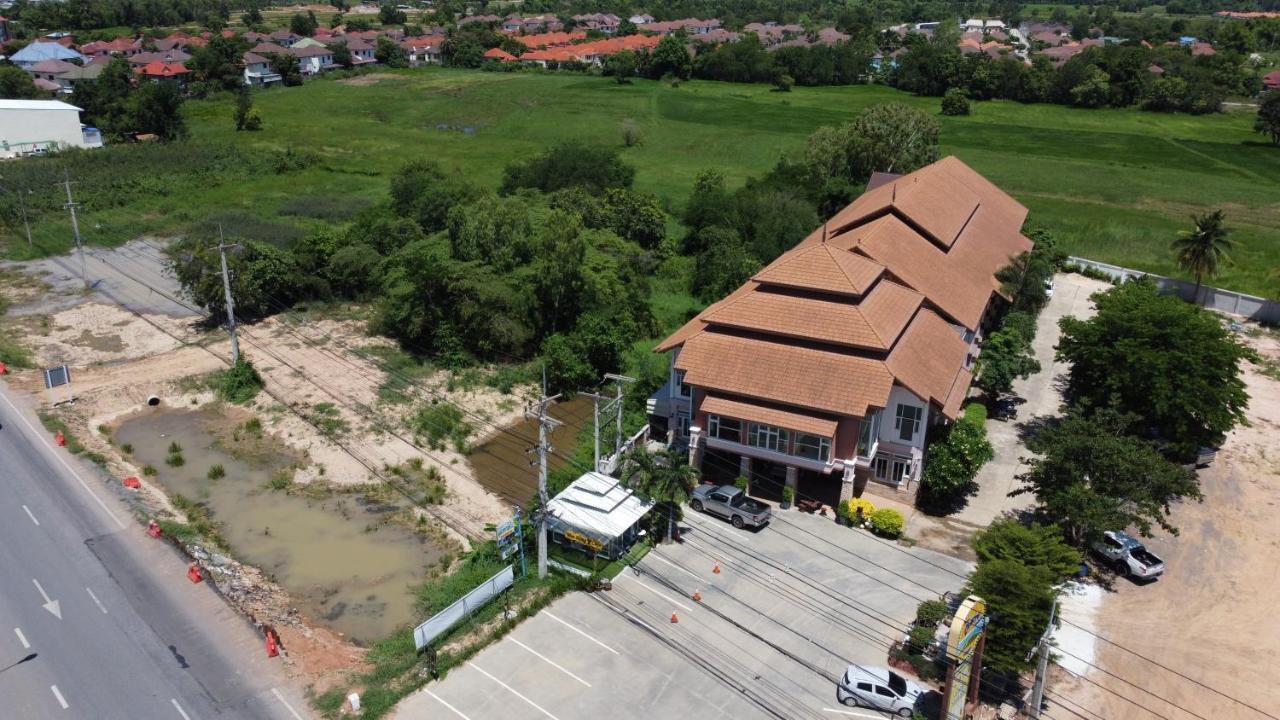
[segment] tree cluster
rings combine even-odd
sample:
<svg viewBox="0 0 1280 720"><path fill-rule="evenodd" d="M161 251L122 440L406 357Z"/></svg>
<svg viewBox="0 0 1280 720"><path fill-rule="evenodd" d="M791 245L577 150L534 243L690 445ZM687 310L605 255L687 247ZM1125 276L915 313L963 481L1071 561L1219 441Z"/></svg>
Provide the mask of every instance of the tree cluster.
<svg viewBox="0 0 1280 720"><path fill-rule="evenodd" d="M776 83L784 77L791 78L791 84L806 86L845 85L858 83L866 76L870 61L877 49L868 35L858 40L831 45L816 44L808 47L792 46L779 48L771 52L764 47L755 35L748 34L738 41L714 46L700 46L695 58L692 73L696 78L745 83Z"/></svg>
<svg viewBox="0 0 1280 720"><path fill-rule="evenodd" d="M151 133L166 141L186 137L187 129L180 109L185 99L176 83L171 81L138 81L126 60L116 57L103 69L95 83L77 83L70 102L82 109L81 121L100 129L106 137L117 140L134 133Z"/></svg>

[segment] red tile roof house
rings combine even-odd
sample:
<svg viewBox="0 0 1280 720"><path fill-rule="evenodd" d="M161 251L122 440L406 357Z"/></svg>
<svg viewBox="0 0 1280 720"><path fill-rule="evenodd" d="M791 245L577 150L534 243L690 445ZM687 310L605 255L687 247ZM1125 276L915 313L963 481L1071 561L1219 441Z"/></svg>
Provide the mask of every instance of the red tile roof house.
<svg viewBox="0 0 1280 720"><path fill-rule="evenodd" d="M665 35L673 33L680 29L684 28L689 36L705 34L714 29L721 27L721 21L717 19L702 20L697 18L688 18L671 21L646 23L637 26L640 32L661 35Z"/></svg>
<svg viewBox="0 0 1280 720"><path fill-rule="evenodd" d="M79 49L82 54L95 57L117 55L126 57L138 54L144 51L141 40L136 38L125 38L121 37L110 41L97 41L84 44Z"/></svg>
<svg viewBox="0 0 1280 720"><path fill-rule="evenodd" d="M152 82L171 81L177 82L180 87L185 87L190 71L181 63L168 63L156 60L136 70L141 77Z"/></svg>
<svg viewBox="0 0 1280 720"><path fill-rule="evenodd" d="M440 34L406 38L398 43L406 52L410 66L415 67L428 64L442 64L442 47L448 35Z"/></svg>
<svg viewBox="0 0 1280 720"><path fill-rule="evenodd" d="M1265 74L1262 79L1263 86L1265 90L1280 90L1280 70Z"/></svg>
<svg viewBox="0 0 1280 720"><path fill-rule="evenodd" d="M746 474L764 493L778 495L783 485L795 488L798 497L816 498L829 505L860 492L870 480L907 490L921 477L927 427L956 419L969 389L977 342L1003 300L994 274L1033 245L1020 231L1028 210L956 158L950 156L906 176L892 178L865 193L727 297L713 304L654 348L671 356L669 381L648 400L652 432L688 449L691 462L710 479L725 481Z"/></svg>

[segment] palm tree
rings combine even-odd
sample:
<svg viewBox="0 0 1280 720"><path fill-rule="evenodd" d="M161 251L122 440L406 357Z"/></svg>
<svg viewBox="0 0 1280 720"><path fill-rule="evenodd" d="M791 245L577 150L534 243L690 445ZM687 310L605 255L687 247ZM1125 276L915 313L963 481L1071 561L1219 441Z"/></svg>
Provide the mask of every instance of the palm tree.
<svg viewBox="0 0 1280 720"><path fill-rule="evenodd" d="M1192 216L1194 229L1184 233L1172 244L1179 267L1185 271L1193 274L1195 278L1195 291L1193 301L1198 302L1203 276L1213 277L1217 274L1219 262L1227 260L1226 250L1235 244L1227 238L1229 231L1225 225L1224 214L1221 209L1201 216Z"/></svg>
<svg viewBox="0 0 1280 720"><path fill-rule="evenodd" d="M700 475L697 469L689 465L685 454L668 448L655 454L638 446L623 457L620 475L627 481L635 492L655 502L667 519L664 541L675 536L676 521L680 516L682 505L689 500L691 492L698 482Z"/></svg>

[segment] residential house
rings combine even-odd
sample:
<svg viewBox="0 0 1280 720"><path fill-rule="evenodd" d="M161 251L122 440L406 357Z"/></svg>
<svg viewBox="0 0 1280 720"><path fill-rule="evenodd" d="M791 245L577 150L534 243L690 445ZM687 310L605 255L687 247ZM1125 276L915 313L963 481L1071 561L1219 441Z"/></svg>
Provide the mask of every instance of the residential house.
<svg viewBox="0 0 1280 720"><path fill-rule="evenodd" d="M144 52L135 54L127 57L126 60L135 71L139 68L158 61L164 63L184 63L191 59L191 55L180 49L175 48L165 52Z"/></svg>
<svg viewBox="0 0 1280 720"><path fill-rule="evenodd" d="M416 67L428 64L441 64L443 43L447 40L447 35L441 33L404 39L400 43L401 47L405 50L411 67Z"/></svg>
<svg viewBox="0 0 1280 720"><path fill-rule="evenodd" d="M693 41L712 45L716 45L725 43L738 41L741 37L740 33L726 30L722 28L716 28L702 34L691 36Z"/></svg>
<svg viewBox="0 0 1280 720"><path fill-rule="evenodd" d="M9 61L22 69L27 70L39 63L48 60L77 61L84 62L88 59L79 52L56 42L38 41L29 44L9 57Z"/></svg>
<svg viewBox="0 0 1280 720"><path fill-rule="evenodd" d="M143 79L153 82L172 81L177 83L181 88L185 88L191 72L181 63L171 63L157 60L134 70Z"/></svg>
<svg viewBox="0 0 1280 720"><path fill-rule="evenodd" d="M287 46L291 48L305 48L309 47L318 48L322 48L327 47L325 43L314 37L307 37L298 40ZM317 36L327 38L331 38L332 34L322 33L317 29Z"/></svg>
<svg viewBox="0 0 1280 720"><path fill-rule="evenodd" d="M574 32L556 32L516 36L512 39L530 49L563 47L586 39L586 33L581 31Z"/></svg>
<svg viewBox="0 0 1280 720"><path fill-rule="evenodd" d="M72 83L67 74L80 68L76 65L63 60L49 59L35 64L26 70L36 79L41 79L57 85L56 93L65 95L72 93ZM47 89L49 85L42 85Z"/></svg>
<svg viewBox="0 0 1280 720"><path fill-rule="evenodd" d="M1280 69L1269 73L1263 76L1262 81L1264 89L1269 91L1276 90L1280 90Z"/></svg>
<svg viewBox="0 0 1280 720"><path fill-rule="evenodd" d="M273 32L269 34L269 41L287 48L292 46L297 42L303 38L299 35L288 30L282 29Z"/></svg>
<svg viewBox="0 0 1280 720"><path fill-rule="evenodd" d="M678 20L659 22L651 22L637 25L639 31L659 35L668 35L682 29L690 36L702 35L721 27L721 21L717 19L710 19L704 20L696 18L688 18Z"/></svg>
<svg viewBox="0 0 1280 720"><path fill-rule="evenodd" d="M564 24L557 16L553 15L521 16L517 14L513 14L502 20L500 29L504 32L510 34L528 34L560 31L564 29Z"/></svg>
<svg viewBox="0 0 1280 720"><path fill-rule="evenodd" d="M571 16L578 28L583 28L589 30L596 30L607 36L614 35L620 26L622 21L617 15L606 13L592 13Z"/></svg>
<svg viewBox="0 0 1280 720"><path fill-rule="evenodd" d="M628 18L628 21L634 25L638 26L655 22L655 18L649 14L634 14Z"/></svg>
<svg viewBox="0 0 1280 720"><path fill-rule="evenodd" d="M244 67L244 81L246 85L255 86L266 86L282 82L282 76L274 70L269 59L250 50L242 56Z"/></svg>
<svg viewBox="0 0 1280 720"><path fill-rule="evenodd" d="M304 77L313 77L323 71L329 70L335 67L333 51L326 47L299 47L295 45L286 49L287 54L294 56L298 61L300 74Z"/></svg>
<svg viewBox="0 0 1280 720"><path fill-rule="evenodd" d="M760 23L755 22L745 25L742 32L756 34L763 45L768 46L778 43L797 35L804 34L803 26L796 24L779 24L775 22Z"/></svg>
<svg viewBox="0 0 1280 720"><path fill-rule="evenodd" d="M470 16L464 16L457 21L457 26L460 27L473 23L492 24L500 22L504 19L496 15L474 15Z"/></svg>
<svg viewBox="0 0 1280 720"><path fill-rule="evenodd" d="M570 62L577 62L589 65L600 65L606 57L624 51L636 51L652 49L660 42L659 36L631 35L551 48L534 49L524 53L517 59L522 63L544 67Z"/></svg>
<svg viewBox="0 0 1280 720"><path fill-rule="evenodd" d="M510 62L518 60L515 56L498 47L494 47L487 50L483 53L483 57L488 60L495 60L501 62Z"/></svg>
<svg viewBox="0 0 1280 720"><path fill-rule="evenodd" d="M118 56L127 57L138 54L144 51L141 39L120 37L110 41L95 41L80 46L79 51L86 56L95 57Z"/></svg>
<svg viewBox="0 0 1280 720"><path fill-rule="evenodd" d="M1195 42L1190 47L1191 55L1194 57L1207 57L1216 55L1216 51L1210 43L1206 42Z"/></svg>
<svg viewBox="0 0 1280 720"><path fill-rule="evenodd" d="M829 504L851 496L870 480L906 489L921 477L928 427L956 419L973 377L971 366L982 334L1004 302L995 274L1033 244L1020 233L1028 210L955 157L948 157L905 176L885 178L725 298L711 305L654 348L671 356L669 380L648 400L652 432L688 449L690 460L710 480L727 481L738 475L750 476L757 491L778 496L783 485Z"/></svg>
<svg viewBox="0 0 1280 720"><path fill-rule="evenodd" d="M0 16L0 43L6 43L9 39L8 25L7 24L8 20L4 16Z"/></svg>

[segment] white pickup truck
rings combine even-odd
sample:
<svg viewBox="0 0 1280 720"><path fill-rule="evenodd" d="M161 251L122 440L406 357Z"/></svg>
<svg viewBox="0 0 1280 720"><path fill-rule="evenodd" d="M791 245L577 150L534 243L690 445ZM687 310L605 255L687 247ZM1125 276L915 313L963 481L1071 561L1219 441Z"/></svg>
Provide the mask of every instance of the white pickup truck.
<svg viewBox="0 0 1280 720"><path fill-rule="evenodd" d="M1106 531L1101 540L1093 545L1093 550L1108 561L1118 575L1147 580L1154 579L1163 573L1165 568L1163 560L1147 549L1141 542L1121 531Z"/></svg>

